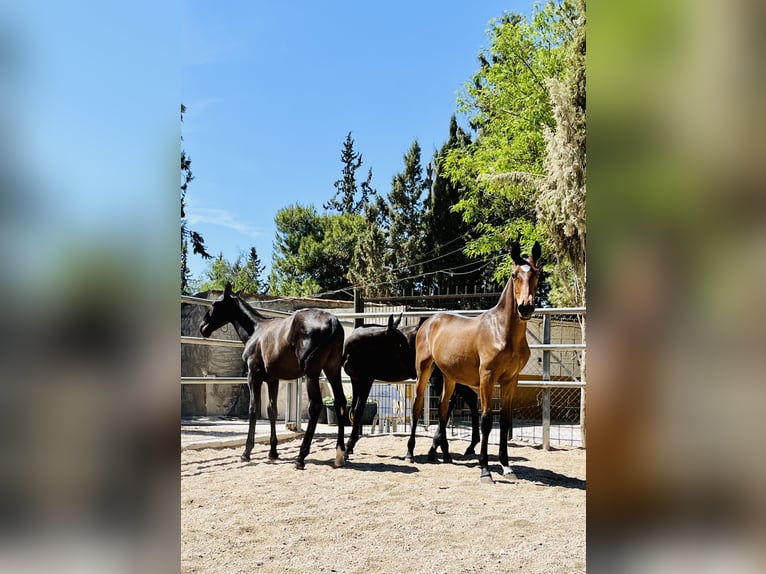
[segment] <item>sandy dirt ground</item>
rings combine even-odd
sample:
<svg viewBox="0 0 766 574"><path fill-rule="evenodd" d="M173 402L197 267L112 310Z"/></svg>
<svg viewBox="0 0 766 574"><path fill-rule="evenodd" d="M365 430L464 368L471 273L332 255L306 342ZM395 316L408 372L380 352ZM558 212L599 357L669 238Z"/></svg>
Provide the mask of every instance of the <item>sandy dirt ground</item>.
<svg viewBox="0 0 766 574"><path fill-rule="evenodd" d="M352 573L457 573L466 572L585 573L585 449L560 447L549 451L521 444L508 446L516 481L500 476L496 445L490 445L490 464L495 484L481 484L477 458L462 456L466 441L450 440L454 463L429 463L425 456L432 440L419 435L414 463L404 462L407 435L363 436L346 467L334 469L335 439L331 434L316 435L304 471L295 470L292 463L299 449L299 438L279 444L280 461L267 463L268 445L256 444L250 464L238 461L242 448L187 450L181 454L182 573L237 573L246 571L290 573L325 572Z"/></svg>

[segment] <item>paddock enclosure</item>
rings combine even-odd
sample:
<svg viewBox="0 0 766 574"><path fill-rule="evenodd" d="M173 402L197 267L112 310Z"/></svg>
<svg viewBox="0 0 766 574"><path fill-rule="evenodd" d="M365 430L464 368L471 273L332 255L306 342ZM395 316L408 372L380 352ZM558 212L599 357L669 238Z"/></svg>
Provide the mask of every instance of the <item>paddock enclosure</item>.
<svg viewBox="0 0 766 574"><path fill-rule="evenodd" d="M585 348L580 321L586 312L583 308L567 309L539 309L528 323L527 338L533 354L522 372L513 403L512 439L547 446L585 446L585 383L581 373ZM200 340L196 335L207 303L221 292L211 292L198 297L182 297L182 416L246 416L248 401L241 343L232 329L221 329L215 335L218 340ZM401 326L416 324L420 318L440 310L458 308L457 312L474 315L489 306L498 294L478 294L474 293L418 297L400 297L397 301L371 300L355 308L352 302L315 299L253 297L247 300L264 313L279 316L309 306L323 308L338 316L348 335L356 322L385 323L389 315L403 313ZM363 434L408 430L414 381L398 384L374 383L369 400L377 404L374 424L364 426ZM300 381L283 381L280 387L279 417L283 425L299 428L307 419L308 399ZM448 432L450 438L470 438L470 413L459 398ZM436 430L438 397L428 394L421 422L425 431ZM262 418L266 418L266 387L262 391ZM343 373L347 397L351 395L350 379ZM497 416L491 441L498 442ZM499 407L499 396L497 391L493 400L493 412ZM332 397L328 384L323 384L323 396Z"/></svg>
<svg viewBox="0 0 766 574"><path fill-rule="evenodd" d="M478 456L462 456L470 437L470 415L459 402L447 433L454 461L450 464L425 460L436 425L438 397L429 396L418 429L414 463L405 462L413 384L375 382L369 401L375 404L375 413L345 467L333 468L336 429L321 420L304 471L293 469L308 405L301 381L281 382L277 428L281 435L278 461L267 462L268 444L257 442L249 464L238 459L248 426L238 410L249 402L243 393L242 346L232 331L214 334L222 341L194 341L206 300L182 298L182 439L181 468L182 572L406 572L585 572L585 384L580 371L585 347L578 318L585 309L542 310L529 321L527 337L533 354L522 374L514 401L513 433L509 443L510 464L518 479L503 478L497 456L499 433L496 417L489 452L494 485L479 482ZM348 334L360 318L369 323L384 323L390 313L404 313L402 325L414 323L437 308L384 302L365 303L363 312L344 301L279 301L270 313L289 313L302 306L316 306L337 314ZM208 418L227 423L230 434L205 431ZM259 436L269 434L264 412L256 430ZM200 435L216 436L208 443L193 434L201 428ZM344 374L345 393L350 396L351 386ZM323 384L323 396L331 396L328 385ZM218 293L203 295L212 300Z"/></svg>

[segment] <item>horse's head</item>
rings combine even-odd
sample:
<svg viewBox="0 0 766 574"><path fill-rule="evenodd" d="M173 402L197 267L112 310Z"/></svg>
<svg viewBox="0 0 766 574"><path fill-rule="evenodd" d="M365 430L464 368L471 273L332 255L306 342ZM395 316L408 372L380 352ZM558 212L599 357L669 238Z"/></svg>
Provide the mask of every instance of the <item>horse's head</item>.
<svg viewBox="0 0 766 574"><path fill-rule="evenodd" d="M535 309L534 299L539 275L539 270L538 266L541 254L541 248L537 240L534 244L531 257L525 254L521 254L519 241L514 241L511 247L511 256L514 262L514 267L512 273L513 288L519 316L523 320L528 320L532 315Z"/></svg>
<svg viewBox="0 0 766 574"><path fill-rule="evenodd" d="M211 309L207 311L200 326L200 332L203 337L209 337L213 332L232 320L235 316L238 295L232 293L232 286L230 282L227 282L223 295L216 299L213 303Z"/></svg>
<svg viewBox="0 0 766 574"><path fill-rule="evenodd" d="M388 324L386 330L386 337L392 358L396 364L409 366L410 364L414 364L414 357L412 354L412 349L408 337L398 327L402 318L401 313L395 321L393 315L389 316Z"/></svg>

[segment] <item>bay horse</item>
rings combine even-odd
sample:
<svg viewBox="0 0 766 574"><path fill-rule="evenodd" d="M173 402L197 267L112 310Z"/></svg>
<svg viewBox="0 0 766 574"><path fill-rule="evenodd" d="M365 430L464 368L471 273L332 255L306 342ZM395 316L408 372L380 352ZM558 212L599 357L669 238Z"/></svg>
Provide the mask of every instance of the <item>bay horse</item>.
<svg viewBox="0 0 766 574"><path fill-rule="evenodd" d="M274 460L278 458L277 450L276 423L279 380L292 380L306 376L309 401L309 421L295 464L296 468L303 470L320 413L323 407L319 380L320 372L324 372L332 388L339 421L335 463L336 468L344 465L344 423L347 403L341 381L341 363L343 350L344 332L337 318L330 313L317 309L302 309L285 318L270 318L263 315L232 291L231 283L227 282L223 294L213 302L212 309L207 312L200 327L202 336L207 338L217 329L228 323L233 325L245 346L242 357L248 368L247 382L250 394L248 435L241 460L247 462L253 449L256 421L260 412L260 392L263 381L267 382L269 398L268 412L271 429L269 459Z"/></svg>
<svg viewBox="0 0 766 574"><path fill-rule="evenodd" d="M499 384L501 392L500 437L507 437L511 418L511 405L520 372L531 356L526 337L526 322L535 310L534 300L539 274L540 245L535 241L531 257L521 254L519 241L511 243L511 255L514 265L511 276L495 306L475 318L448 313L438 313L429 318L418 331L416 338L416 367L417 373L416 398L412 408L412 427L405 460L413 461L417 420L422 412L426 385L435 364L444 374L444 384L439 411L439 428L434 437L429 457L435 456L437 446L441 446L444 462L451 462L446 436L446 426L450 400L457 381L476 390L481 400L481 449L479 459L482 482L493 482L488 464L488 441L493 422L491 406L495 384ZM507 440L499 440L499 459L504 476L514 476L508 463Z"/></svg>
<svg viewBox="0 0 766 574"><path fill-rule="evenodd" d="M344 342L343 367L351 379L353 396L351 409L352 417L352 428L345 452L346 459L350 455L361 434L363 411L374 381L398 382L415 378L415 361L414 342L417 326L397 329L403 315L394 320L394 315L390 315L386 326L371 324L366 324L354 329Z"/></svg>

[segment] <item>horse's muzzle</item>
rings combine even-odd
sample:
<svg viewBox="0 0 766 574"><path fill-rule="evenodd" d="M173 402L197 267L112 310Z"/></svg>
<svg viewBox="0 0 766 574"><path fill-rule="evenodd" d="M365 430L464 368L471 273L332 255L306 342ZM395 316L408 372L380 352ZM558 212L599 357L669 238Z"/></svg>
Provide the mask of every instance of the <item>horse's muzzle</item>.
<svg viewBox="0 0 766 574"><path fill-rule="evenodd" d="M203 323L200 327L200 333L203 337L208 338L212 332L210 328L208 323Z"/></svg>
<svg viewBox="0 0 766 574"><path fill-rule="evenodd" d="M519 315L522 320L527 320L531 318L533 314L535 309L534 305L521 305L518 309Z"/></svg>

